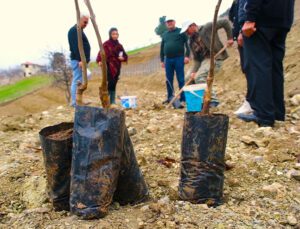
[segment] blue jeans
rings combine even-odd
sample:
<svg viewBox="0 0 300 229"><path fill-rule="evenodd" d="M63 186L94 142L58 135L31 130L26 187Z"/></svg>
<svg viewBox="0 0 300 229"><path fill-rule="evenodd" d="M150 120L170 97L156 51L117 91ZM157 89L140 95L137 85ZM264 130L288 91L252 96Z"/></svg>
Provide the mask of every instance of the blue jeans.
<svg viewBox="0 0 300 229"><path fill-rule="evenodd" d="M174 74L176 71L177 82L178 80L179 89L181 89L184 85L184 56L179 56L181 57L169 58L165 58L165 64L166 78L167 94L168 100L171 100L174 96L174 89L173 85L174 79ZM183 92L182 94L181 92L180 101L185 101L185 97Z"/></svg>
<svg viewBox="0 0 300 229"><path fill-rule="evenodd" d="M71 67L73 72L73 76L71 86L71 99L72 97L71 105L74 106L76 105L76 95L77 85L77 81L81 81L82 83L82 70L79 66L79 61L75 60L71 60Z"/></svg>

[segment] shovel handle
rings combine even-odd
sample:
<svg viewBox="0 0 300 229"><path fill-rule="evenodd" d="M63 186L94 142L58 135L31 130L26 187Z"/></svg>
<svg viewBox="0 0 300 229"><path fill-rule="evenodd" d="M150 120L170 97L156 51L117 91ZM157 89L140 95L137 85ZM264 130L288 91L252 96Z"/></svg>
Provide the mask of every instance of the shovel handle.
<svg viewBox="0 0 300 229"><path fill-rule="evenodd" d="M169 103L167 106L167 108L169 108L181 94L183 92L184 88L185 87L189 85L194 79L195 78L191 77L180 90L175 96Z"/></svg>
<svg viewBox="0 0 300 229"><path fill-rule="evenodd" d="M228 47L228 44L224 45L224 46L214 57L215 61L216 60L218 56L222 54Z"/></svg>

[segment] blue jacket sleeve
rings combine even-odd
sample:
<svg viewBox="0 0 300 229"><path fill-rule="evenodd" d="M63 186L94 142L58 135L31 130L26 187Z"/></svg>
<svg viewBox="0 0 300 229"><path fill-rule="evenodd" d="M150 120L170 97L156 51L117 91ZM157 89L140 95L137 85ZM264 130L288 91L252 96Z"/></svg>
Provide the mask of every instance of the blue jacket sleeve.
<svg viewBox="0 0 300 229"><path fill-rule="evenodd" d="M165 55L164 52L164 38L162 38L160 52L160 58L161 62L164 62Z"/></svg>
<svg viewBox="0 0 300 229"><path fill-rule="evenodd" d="M78 45L77 35L77 31L73 29L70 29L69 33L68 31L68 37L69 45L71 53L74 53L72 54L77 55Z"/></svg>
<svg viewBox="0 0 300 229"><path fill-rule="evenodd" d="M238 10L238 22L240 26L242 26L246 20L246 15L245 8L247 1L248 0L241 0L239 1Z"/></svg>
<svg viewBox="0 0 300 229"><path fill-rule="evenodd" d="M263 1L264 0L247 0L245 6L245 17L246 21L249 21L256 22L257 17L262 5Z"/></svg>

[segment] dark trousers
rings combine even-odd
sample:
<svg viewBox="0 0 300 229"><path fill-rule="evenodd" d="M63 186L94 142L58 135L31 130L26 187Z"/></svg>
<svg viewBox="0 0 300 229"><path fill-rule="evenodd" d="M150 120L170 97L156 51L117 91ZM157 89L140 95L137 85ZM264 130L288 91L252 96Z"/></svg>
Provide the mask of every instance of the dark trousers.
<svg viewBox="0 0 300 229"><path fill-rule="evenodd" d="M258 28L254 35L249 38L244 37L244 69L247 77L248 85L248 94L247 99L258 118L258 123L260 124L273 125L275 120L284 121L285 117L284 90L284 84L283 61L285 54L285 42L288 31L283 29L271 28Z"/></svg>
<svg viewBox="0 0 300 229"><path fill-rule="evenodd" d="M177 82L178 80L179 89L181 89L184 85L184 56L179 56L181 57L169 58L165 58L166 81L166 83L168 96L168 100L171 100L174 96L174 90L173 86L174 80L174 74L176 71ZM185 101L185 98L184 93L181 93L180 97L180 101Z"/></svg>
<svg viewBox="0 0 300 229"><path fill-rule="evenodd" d="M248 78L245 71L245 67L244 54L244 47L238 46L238 49L240 57L240 63L242 72L245 74L247 83L246 101L248 101L249 93L249 89Z"/></svg>
<svg viewBox="0 0 300 229"><path fill-rule="evenodd" d="M119 79L120 71L118 71L117 75L113 77L111 74L110 69L109 71L109 66L107 72L108 87L108 91L116 91L116 86Z"/></svg>
<svg viewBox="0 0 300 229"><path fill-rule="evenodd" d="M240 46L238 46L238 49L240 57L240 63L242 72L245 73L244 66L244 48Z"/></svg>

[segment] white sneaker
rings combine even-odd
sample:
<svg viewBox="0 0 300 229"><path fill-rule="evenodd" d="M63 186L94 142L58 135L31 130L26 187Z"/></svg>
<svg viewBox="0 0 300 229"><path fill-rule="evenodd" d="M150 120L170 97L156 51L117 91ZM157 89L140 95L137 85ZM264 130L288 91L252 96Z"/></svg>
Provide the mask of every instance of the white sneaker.
<svg viewBox="0 0 300 229"><path fill-rule="evenodd" d="M250 105L248 101L246 99L244 102L238 110L234 112L235 115L242 114L248 114L252 112L253 112L253 110Z"/></svg>

